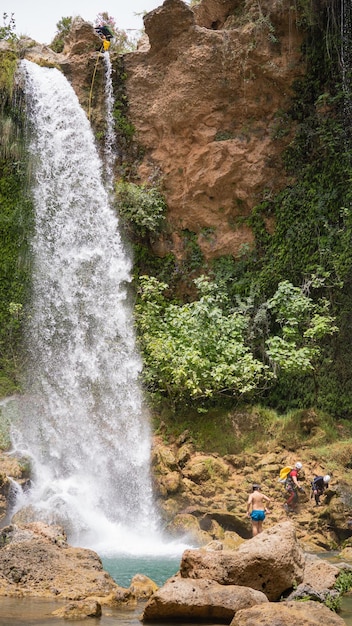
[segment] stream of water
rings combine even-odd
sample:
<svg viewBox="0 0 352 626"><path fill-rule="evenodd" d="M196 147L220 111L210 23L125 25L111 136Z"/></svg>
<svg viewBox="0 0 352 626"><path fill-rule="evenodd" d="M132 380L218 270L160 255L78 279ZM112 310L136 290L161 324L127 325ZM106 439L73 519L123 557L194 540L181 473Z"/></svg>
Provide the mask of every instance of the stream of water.
<svg viewBox="0 0 352 626"><path fill-rule="evenodd" d="M14 511L30 511L31 517L64 526L71 544L93 549L102 556L110 557L121 552L132 555L180 555L184 547L163 537L152 493L150 469L151 436L148 413L144 405L139 381L141 362L136 346L132 309L129 299L131 263L119 235L118 220L110 205L109 191L112 169L103 170L89 122L72 87L60 71L41 67L25 59L20 66L26 99L33 177L32 185L35 208L35 231L32 243L33 274L31 304L26 312L27 372L23 395L6 404L7 415L12 425L13 452L30 458L33 477L29 490L17 489ZM108 91L107 100L111 117L112 101ZM113 137L108 135L109 150L113 145ZM106 61L106 72L112 69ZM109 131L113 125L107 119Z"/></svg>

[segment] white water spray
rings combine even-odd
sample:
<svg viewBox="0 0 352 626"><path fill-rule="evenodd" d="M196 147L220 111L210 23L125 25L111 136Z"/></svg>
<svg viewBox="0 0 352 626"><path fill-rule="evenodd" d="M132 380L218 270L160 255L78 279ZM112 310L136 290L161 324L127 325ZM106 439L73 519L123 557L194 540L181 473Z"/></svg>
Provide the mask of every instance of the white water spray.
<svg viewBox="0 0 352 626"><path fill-rule="evenodd" d="M71 86L58 70L40 67L28 61L22 61L28 117L32 128L30 147L34 168L35 235L32 244L34 270L31 307L28 324L28 373L27 390L20 403L12 435L14 450L31 457L34 470L34 479L30 490L17 498L17 510L29 505L36 518L64 525L71 543L92 548L100 553L165 554L181 550L161 540L152 495L150 472L150 429L138 381L142 365L135 347L132 313L127 294L131 266L119 237L117 219L110 208L108 194L102 182L102 165L99 159L90 125Z"/></svg>
<svg viewBox="0 0 352 626"><path fill-rule="evenodd" d="M112 191L113 187L113 171L115 159L115 143L116 145L115 137L113 112L114 100L112 80L112 68L110 56L108 51L104 51L103 57L105 68L105 92L106 114L106 131L104 151L104 162L106 174L106 185L109 191Z"/></svg>

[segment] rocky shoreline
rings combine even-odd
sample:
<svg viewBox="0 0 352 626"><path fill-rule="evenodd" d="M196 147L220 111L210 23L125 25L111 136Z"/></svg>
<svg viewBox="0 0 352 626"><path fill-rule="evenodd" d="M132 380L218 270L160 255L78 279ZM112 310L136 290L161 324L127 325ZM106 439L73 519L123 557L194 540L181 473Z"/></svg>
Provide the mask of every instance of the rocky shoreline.
<svg viewBox="0 0 352 626"><path fill-rule="evenodd" d="M271 626L277 618L281 624L345 624L344 620L326 606L338 603L340 591L334 587L341 571L350 574L352 559L350 517L351 471L345 467L331 466L308 446L290 450L277 443L266 451L221 456L217 453L205 453L196 449L189 432L185 431L173 439L159 432L153 439L152 470L156 500L166 532L173 538L187 536L197 549L186 551L182 556L179 572L158 589L154 581L143 575L136 575L127 589L119 586L103 568L100 558L94 551L69 546L63 528L34 521L30 511L24 510L16 514L7 527L13 483L25 486L30 479L30 471L25 459L17 459L4 453L0 457L0 514L3 526L0 536L0 596L24 598L50 598L66 603L54 612L56 617L75 619L102 615L110 609L132 609L143 602L142 622L182 619L189 622L209 621L237 626L248 626L260 618L260 624ZM300 509L296 516L288 516L283 509L285 491L278 480L280 467L299 460L303 463L302 483L306 492L300 496ZM264 532L251 539L251 523L246 514L246 502L254 482L259 482L272 501L271 510L264 523ZM310 481L314 474L332 474L331 482L320 507L316 507L309 491ZM339 563L333 565L311 554L333 549L340 552Z"/></svg>
<svg viewBox="0 0 352 626"><path fill-rule="evenodd" d="M218 540L200 548L186 550L182 555L179 572L159 588L148 577L138 574L132 580L129 589L121 588L104 569L98 555L89 549L69 547L63 530L57 526L50 526L37 522L21 526L11 525L2 529L0 537L0 596L50 598L68 602L52 613L57 617L72 620L100 616L109 608L133 608L141 601L146 602L140 619L143 623L180 620L191 622L211 622L229 624L233 626L250 626L260 615L260 624L266 626L277 622L283 625L298 623L309 626L315 624L343 625L345 621L325 604L335 604L341 594L335 584L342 572L352 575L352 565L342 561L336 566L303 551L297 538L294 525L291 521L283 521L245 542L235 549L228 549Z"/></svg>
<svg viewBox="0 0 352 626"><path fill-rule="evenodd" d="M220 540L228 548L235 548L251 536L251 524L246 515L246 505L253 483L260 483L263 492L271 498L270 513L263 524L266 529L289 518L294 525L299 540L306 550L315 552L340 549L351 544L352 529L350 524L352 515L352 474L351 469L335 461L333 465L322 456L318 456L312 447L306 445L291 451L279 443L268 444L263 452L244 452L240 454L222 456L217 453L204 453L196 449L187 430L178 437L165 443L165 439L160 435L154 437L152 463L155 488L161 512L169 533L178 536L188 534L197 545L204 545L213 540ZM284 487L278 480L280 469L288 465L293 466L298 459L304 464L301 476L304 493L300 493L300 503L297 515L288 515L284 508L286 493ZM311 496L311 482L314 476L328 474L333 477L318 508ZM347 442L345 453L346 459L350 448ZM339 443L341 456L343 444Z"/></svg>

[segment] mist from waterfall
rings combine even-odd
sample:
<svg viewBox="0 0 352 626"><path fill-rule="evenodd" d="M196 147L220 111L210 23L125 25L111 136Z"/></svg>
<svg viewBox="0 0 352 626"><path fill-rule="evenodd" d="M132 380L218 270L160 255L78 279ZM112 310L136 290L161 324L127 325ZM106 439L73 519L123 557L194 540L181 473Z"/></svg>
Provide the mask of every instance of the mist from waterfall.
<svg viewBox="0 0 352 626"><path fill-rule="evenodd" d="M131 265L119 235L117 218L109 204L109 194L103 182L104 173L89 122L70 84L58 69L43 68L24 59L21 64L30 130L29 148L33 165L33 195L35 207L35 232L32 244L33 267L32 294L26 329L28 357L27 376L24 394L11 410L13 450L30 457L34 473L30 490L17 493L15 512L26 507L36 519L64 525L71 543L94 549L101 554L125 553L130 554L164 554L179 552L182 548L164 540L159 532L159 519L153 502L150 469L151 435L148 416L139 384L141 361L135 346L132 310L128 297Z"/></svg>

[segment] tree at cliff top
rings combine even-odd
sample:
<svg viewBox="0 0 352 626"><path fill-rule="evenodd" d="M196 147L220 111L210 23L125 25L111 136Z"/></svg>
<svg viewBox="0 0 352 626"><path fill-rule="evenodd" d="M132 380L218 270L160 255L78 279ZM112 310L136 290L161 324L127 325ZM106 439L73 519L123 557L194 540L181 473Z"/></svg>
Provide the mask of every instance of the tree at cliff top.
<svg viewBox="0 0 352 626"><path fill-rule="evenodd" d="M0 40L14 41L18 38L15 32L16 26L13 12L10 16L5 12L3 14L3 24L0 28Z"/></svg>
<svg viewBox="0 0 352 626"><path fill-rule="evenodd" d="M57 30L54 38L52 42L49 47L56 52L59 53L63 51L65 37L68 36L72 25L72 16L62 17L56 25Z"/></svg>

